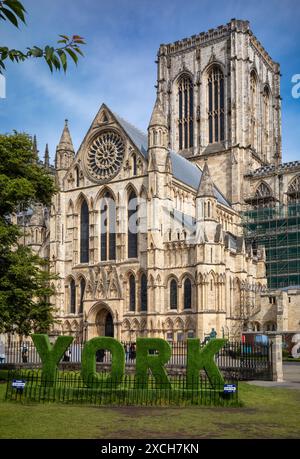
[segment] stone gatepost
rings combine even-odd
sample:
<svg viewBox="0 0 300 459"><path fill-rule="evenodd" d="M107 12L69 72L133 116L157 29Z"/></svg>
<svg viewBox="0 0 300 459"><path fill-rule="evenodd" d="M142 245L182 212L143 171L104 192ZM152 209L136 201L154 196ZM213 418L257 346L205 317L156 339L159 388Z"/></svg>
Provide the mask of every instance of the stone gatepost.
<svg viewBox="0 0 300 459"><path fill-rule="evenodd" d="M269 339L272 344L270 351L272 355L270 356L272 360L272 380L275 381L279 382L283 381L283 374L282 351L282 335L275 332L271 333L269 332L265 333L268 335Z"/></svg>

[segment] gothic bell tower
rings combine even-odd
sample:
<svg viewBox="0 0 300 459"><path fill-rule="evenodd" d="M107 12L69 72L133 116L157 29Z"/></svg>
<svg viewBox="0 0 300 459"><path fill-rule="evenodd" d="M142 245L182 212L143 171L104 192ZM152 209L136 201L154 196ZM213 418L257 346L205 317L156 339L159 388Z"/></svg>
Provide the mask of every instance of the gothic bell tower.
<svg viewBox="0 0 300 459"><path fill-rule="evenodd" d="M213 180L227 198L237 205L242 203L247 191L243 178L245 174L263 165L278 163L281 159L281 118L280 73L279 63L274 62L251 31L248 21L232 19L229 23L191 37L160 46L157 61L157 91L161 98L163 109L167 117L170 147L175 151L203 167L206 157ZM231 181L236 178L239 173L239 185L233 189Z"/></svg>

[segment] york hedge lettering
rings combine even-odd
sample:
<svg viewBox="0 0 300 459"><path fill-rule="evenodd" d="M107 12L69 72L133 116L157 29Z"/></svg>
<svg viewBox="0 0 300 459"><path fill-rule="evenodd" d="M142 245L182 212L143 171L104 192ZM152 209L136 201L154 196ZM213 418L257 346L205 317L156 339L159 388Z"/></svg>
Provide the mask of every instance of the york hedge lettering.
<svg viewBox="0 0 300 459"><path fill-rule="evenodd" d="M56 341L53 345L50 343L48 335L44 334L33 334L31 336L34 344L41 359L42 363L42 380L48 382L49 384L54 383L56 376L58 365L65 352L73 341L74 338L70 336L59 336Z"/></svg>
<svg viewBox="0 0 300 459"><path fill-rule="evenodd" d="M86 342L83 350L81 368L81 377L88 387L90 386L95 387L96 381L103 381L96 369L96 352L100 350L107 350L111 352L112 359L111 364L111 373L107 378L107 382L120 383L125 373L125 353L123 345L112 337L97 337Z"/></svg>
<svg viewBox="0 0 300 459"><path fill-rule="evenodd" d="M110 337L96 337L86 342L82 353L81 374L82 379L87 387L95 387L99 381L103 386L103 379L96 368L96 351L105 350L111 352L111 371L105 380L109 383L114 382L115 386L121 384L125 371L125 353L123 345L115 339ZM168 342L160 338L137 338L136 355L136 383L141 387L147 387L149 369L151 372L157 387L171 388L171 382L165 367L170 359L172 352ZM199 339L187 339L187 364L186 368L187 382L187 388L197 387L199 379L199 371L203 369L213 387L224 383L224 379L217 366L214 358L227 341L223 339L211 339L205 346L201 347ZM52 346L46 334L33 334L32 339L42 362L42 379L50 385L54 383L60 360L72 342L74 338L69 336L59 336Z"/></svg>

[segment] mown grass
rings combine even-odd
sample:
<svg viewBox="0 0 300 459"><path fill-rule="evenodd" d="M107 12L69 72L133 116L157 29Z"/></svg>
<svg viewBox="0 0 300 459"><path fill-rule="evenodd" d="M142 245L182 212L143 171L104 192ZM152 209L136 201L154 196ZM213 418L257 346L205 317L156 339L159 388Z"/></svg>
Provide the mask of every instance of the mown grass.
<svg viewBox="0 0 300 459"><path fill-rule="evenodd" d="M0 384L0 438L93 438L97 439L114 438L226 438L247 438L251 439L266 438L300 438L300 391L287 389L257 387L246 383L240 383L240 396L245 406L237 408L213 407L188 407L184 408L162 407L127 407L115 408L66 405L53 403L37 404L23 404L4 401L6 384Z"/></svg>

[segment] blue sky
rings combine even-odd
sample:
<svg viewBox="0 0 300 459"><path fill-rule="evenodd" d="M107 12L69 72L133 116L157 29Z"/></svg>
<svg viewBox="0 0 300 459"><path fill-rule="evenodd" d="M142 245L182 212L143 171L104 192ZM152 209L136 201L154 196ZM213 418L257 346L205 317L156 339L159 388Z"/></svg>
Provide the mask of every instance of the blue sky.
<svg viewBox="0 0 300 459"><path fill-rule="evenodd" d="M80 60L77 67L71 63L67 74L50 72L46 64L38 60L20 64L8 64L6 75L7 98L0 100L0 132L10 132L15 129L37 135L40 154L44 152L46 142L49 143L51 160L60 137L65 118L68 118L74 145L77 149L102 102L106 103L111 109L146 132L155 98L156 68L155 59L159 45L193 35L228 22L232 18L249 19L253 31L274 60L281 63L282 83L281 81L283 140L283 161L300 160L300 99L293 99L291 78L295 74L300 74L300 15L299 0L184 0L22 0L28 12L27 25L18 30L11 26L1 23L1 44L18 48L34 45L55 44L58 34L78 34L84 37L87 43L84 50L85 58Z"/></svg>

